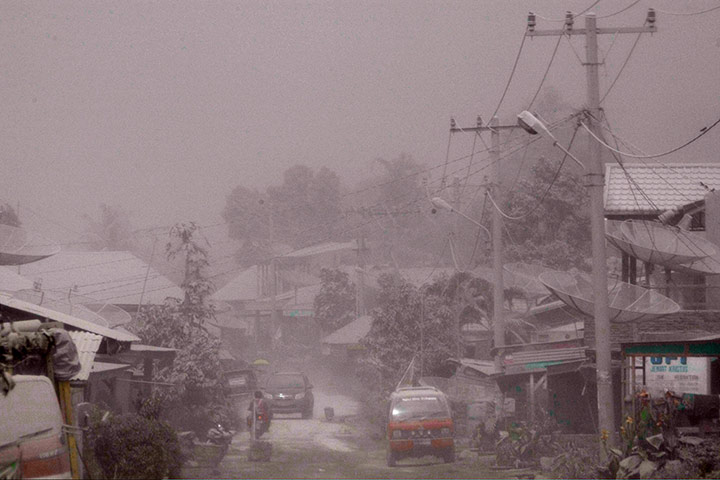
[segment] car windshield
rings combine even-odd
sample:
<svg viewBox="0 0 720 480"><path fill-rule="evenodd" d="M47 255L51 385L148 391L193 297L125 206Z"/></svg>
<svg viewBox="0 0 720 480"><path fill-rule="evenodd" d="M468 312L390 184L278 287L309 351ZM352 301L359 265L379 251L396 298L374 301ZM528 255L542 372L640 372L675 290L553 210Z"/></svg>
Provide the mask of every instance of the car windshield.
<svg viewBox="0 0 720 480"><path fill-rule="evenodd" d="M451 417L445 402L439 397L435 396L424 396L422 397L410 397L398 399L393 405L391 415L393 420L405 420L435 418L446 418Z"/></svg>
<svg viewBox="0 0 720 480"><path fill-rule="evenodd" d="M269 378L267 382L267 388L272 389L297 388L304 388L304 381L302 375L274 375Z"/></svg>

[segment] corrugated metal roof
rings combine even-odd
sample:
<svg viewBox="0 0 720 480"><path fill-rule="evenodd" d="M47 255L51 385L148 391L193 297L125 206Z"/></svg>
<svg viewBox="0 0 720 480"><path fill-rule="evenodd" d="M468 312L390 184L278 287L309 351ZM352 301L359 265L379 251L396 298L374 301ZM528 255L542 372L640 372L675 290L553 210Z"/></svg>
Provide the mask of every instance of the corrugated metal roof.
<svg viewBox="0 0 720 480"><path fill-rule="evenodd" d="M80 372L69 380L87 381L90 375L96 354L100 346L103 337L93 333L81 331L70 331L68 332L74 343L78 352L81 368Z"/></svg>
<svg viewBox="0 0 720 480"><path fill-rule="evenodd" d="M503 357L503 361L506 374L512 374L528 372L540 370L544 370L549 366L578 361L586 359L585 351L587 347L577 347L514 352Z"/></svg>
<svg viewBox="0 0 720 480"><path fill-rule="evenodd" d="M605 215L654 214L704 198L708 191L703 184L712 189L720 189L720 164L687 164L675 163L659 165L655 164L650 165L634 163L626 163L622 166L615 164L606 164Z"/></svg>
<svg viewBox="0 0 720 480"><path fill-rule="evenodd" d="M0 291L7 292L15 292L21 290L33 288L33 281L16 273L15 271L5 267L0 267Z"/></svg>
<svg viewBox="0 0 720 480"><path fill-rule="evenodd" d="M106 327L59 312L40 306L14 298L6 294L0 293L0 305L9 308L34 315L38 317L59 322L76 329L90 332L122 342L132 342L141 340L138 337L122 329L113 329Z"/></svg>
<svg viewBox="0 0 720 480"><path fill-rule="evenodd" d="M49 290L68 291L77 285L76 294L86 296L115 305L139 305L141 295L143 304L162 304L166 297L183 298L184 293L179 287L151 267L148 270L148 264L131 253L122 251L104 251L102 252L62 252L48 258L20 267L20 274L31 279L42 279L42 289Z"/></svg>
<svg viewBox="0 0 720 480"><path fill-rule="evenodd" d="M360 317L325 337L322 341L323 344L348 345L356 344L369 333L372 325L372 317L369 315L365 315Z"/></svg>

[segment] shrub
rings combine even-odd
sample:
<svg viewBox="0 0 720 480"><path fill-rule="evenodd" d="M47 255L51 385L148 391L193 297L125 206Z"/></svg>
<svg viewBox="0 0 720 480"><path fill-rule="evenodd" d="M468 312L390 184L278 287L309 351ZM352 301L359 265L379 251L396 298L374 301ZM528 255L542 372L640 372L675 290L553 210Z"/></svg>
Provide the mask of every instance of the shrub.
<svg viewBox="0 0 720 480"><path fill-rule="evenodd" d="M178 478L184 459L177 436L174 431L167 423L133 414L118 415L92 421L87 436L88 444L105 479L131 479L142 478L153 479Z"/></svg>

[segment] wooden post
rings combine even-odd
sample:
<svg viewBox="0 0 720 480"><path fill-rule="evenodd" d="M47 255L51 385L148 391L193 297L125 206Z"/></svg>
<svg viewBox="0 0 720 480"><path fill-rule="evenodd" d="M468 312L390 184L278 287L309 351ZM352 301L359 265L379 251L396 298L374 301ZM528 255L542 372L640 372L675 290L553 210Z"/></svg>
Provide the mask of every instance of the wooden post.
<svg viewBox="0 0 720 480"><path fill-rule="evenodd" d="M73 408L72 403L70 381L60 381L57 382L60 399L60 403L64 418L64 423L70 427L74 427L73 418ZM66 432L68 443L68 447L70 459L70 465L73 480L81 478L79 468L77 442L73 432L70 430Z"/></svg>
<svg viewBox="0 0 720 480"><path fill-rule="evenodd" d="M531 423L535 421L535 390L534 377L534 373L531 373L530 376L530 412L529 419Z"/></svg>

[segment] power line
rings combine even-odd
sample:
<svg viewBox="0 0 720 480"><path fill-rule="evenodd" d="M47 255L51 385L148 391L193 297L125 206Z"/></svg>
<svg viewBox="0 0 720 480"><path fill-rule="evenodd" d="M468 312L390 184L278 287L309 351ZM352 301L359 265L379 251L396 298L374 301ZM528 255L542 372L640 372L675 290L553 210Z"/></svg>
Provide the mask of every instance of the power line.
<svg viewBox="0 0 720 480"><path fill-rule="evenodd" d="M550 22L561 23L566 21L565 17L561 19L549 18L535 13L536 17ZM591 5L580 12L581 13L573 14L576 16L580 16L586 13L591 9L597 5L602 0L595 0Z"/></svg>
<svg viewBox="0 0 720 480"><path fill-rule="evenodd" d="M704 14L712 11L720 9L720 5L713 7L701 11L691 12L676 12L666 11L654 8L654 10L658 12L666 15L681 16L691 16Z"/></svg>
<svg viewBox="0 0 720 480"><path fill-rule="evenodd" d="M562 39L562 36L558 36L558 38L543 76L528 107L526 110L530 110L540 92L543 85L547 78L549 72L557 53L560 43Z"/></svg>
<svg viewBox="0 0 720 480"><path fill-rule="evenodd" d="M522 52L525 41L527 37L525 34L523 37L511 71L510 75L506 84L502 95L495 110L490 118L494 118L501 106L503 102L512 80Z"/></svg>
<svg viewBox="0 0 720 480"><path fill-rule="evenodd" d="M642 35L642 32L637 34L637 36L626 58L617 74L615 78L609 87L599 101L600 105L604 101L620 77L625 67L628 63L636 47L637 46Z"/></svg>
<svg viewBox="0 0 720 480"><path fill-rule="evenodd" d="M503 217L510 220L520 220L527 217L536 211L541 206L560 174L562 168L569 154L565 153L550 183L543 193L541 197L533 207L527 212L518 216L511 216L502 211L502 210L497 204L489 192L485 193L492 204ZM568 151L571 148L577 133L579 126L577 126L574 131L571 139L567 148Z"/></svg>
<svg viewBox="0 0 720 480"><path fill-rule="evenodd" d="M707 133L719 123L720 123L720 118L707 127L704 127L699 134L690 140L683 144L668 151L662 153L650 155L635 155L627 152L623 152L614 148L606 143L601 139L590 129L583 122L579 122L585 129L595 140L606 148L621 155L633 158L656 158L668 155L678 151L688 146Z"/></svg>
<svg viewBox="0 0 720 480"><path fill-rule="evenodd" d="M600 16L595 17L599 19L609 18L624 12L642 1L643 0L635 0L630 4L626 7L622 9L612 13Z"/></svg>

